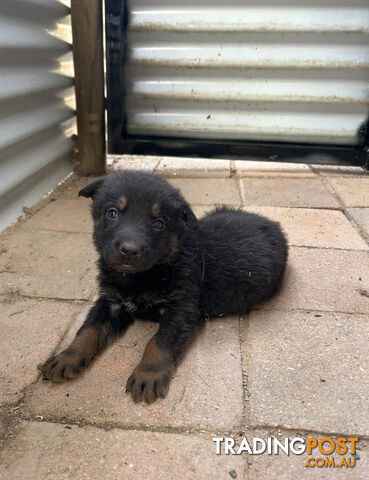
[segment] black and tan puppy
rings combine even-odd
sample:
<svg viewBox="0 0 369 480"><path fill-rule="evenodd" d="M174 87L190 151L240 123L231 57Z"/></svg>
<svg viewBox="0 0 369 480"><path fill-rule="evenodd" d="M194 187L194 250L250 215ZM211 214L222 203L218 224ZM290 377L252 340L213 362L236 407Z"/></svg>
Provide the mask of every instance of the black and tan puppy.
<svg viewBox="0 0 369 480"><path fill-rule="evenodd" d="M227 207L219 208L198 221L182 195L166 181L151 174L135 171L123 171L99 179L83 188L78 194L93 199L92 212L94 223L94 242L100 257L98 261L100 296L70 346L63 352L50 358L40 368L44 377L56 382L74 378L105 348L123 333L136 317L159 322L159 330L146 347L142 360L128 379L126 388L136 402L143 400L149 403L167 394L171 378L181 355L196 329L206 319L216 316L246 312L254 305L271 297L280 285L285 268L287 256L286 240L278 224L260 216Z"/></svg>

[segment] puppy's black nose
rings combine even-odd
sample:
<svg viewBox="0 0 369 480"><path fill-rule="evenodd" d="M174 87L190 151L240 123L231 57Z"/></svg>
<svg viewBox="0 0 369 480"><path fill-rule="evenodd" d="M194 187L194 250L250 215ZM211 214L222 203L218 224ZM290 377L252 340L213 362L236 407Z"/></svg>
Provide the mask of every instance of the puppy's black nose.
<svg viewBox="0 0 369 480"><path fill-rule="evenodd" d="M131 241L123 241L120 246L120 251L121 255L127 258L132 258L137 257L140 255L141 249L139 245L138 244Z"/></svg>

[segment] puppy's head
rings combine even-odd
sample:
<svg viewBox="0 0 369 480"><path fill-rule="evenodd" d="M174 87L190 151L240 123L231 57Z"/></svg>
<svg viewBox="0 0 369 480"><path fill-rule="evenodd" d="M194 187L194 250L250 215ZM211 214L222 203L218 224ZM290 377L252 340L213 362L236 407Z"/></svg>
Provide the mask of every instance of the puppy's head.
<svg viewBox="0 0 369 480"><path fill-rule="evenodd" d="M84 187L79 193L80 196L93 198L92 213L94 224L94 239L96 247L105 262L117 271L128 273L136 273L148 270L154 265L164 263L170 264L176 257L181 248L184 234L188 229L197 229L197 220L188 204L183 198L177 189L173 188L168 182L152 174L136 171L123 171L102 177Z"/></svg>

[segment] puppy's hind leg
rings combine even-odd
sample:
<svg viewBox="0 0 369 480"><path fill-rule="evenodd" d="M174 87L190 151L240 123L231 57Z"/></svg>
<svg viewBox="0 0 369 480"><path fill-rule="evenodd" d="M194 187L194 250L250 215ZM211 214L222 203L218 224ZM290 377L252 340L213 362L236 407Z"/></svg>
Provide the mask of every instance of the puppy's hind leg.
<svg viewBox="0 0 369 480"><path fill-rule="evenodd" d="M60 382L77 377L91 362L96 356L118 337L124 333L133 320L129 313L127 313L121 305L115 304L104 298L100 298L91 309L84 323L77 333L75 338L67 349L55 356L50 357L43 365L37 366L45 379L49 379L54 382Z"/></svg>

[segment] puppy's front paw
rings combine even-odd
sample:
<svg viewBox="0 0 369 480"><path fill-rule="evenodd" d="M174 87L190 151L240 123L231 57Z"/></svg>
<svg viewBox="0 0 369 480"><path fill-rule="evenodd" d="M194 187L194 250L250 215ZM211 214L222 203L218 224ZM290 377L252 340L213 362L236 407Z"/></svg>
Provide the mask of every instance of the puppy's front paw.
<svg viewBox="0 0 369 480"><path fill-rule="evenodd" d="M139 402L143 400L149 404L157 400L157 398L166 396L168 392L172 374L172 369L168 368L164 368L158 371L151 370L149 366L145 366L140 364L133 372L129 378L126 385L126 392L131 393L132 397L135 402Z"/></svg>
<svg viewBox="0 0 369 480"><path fill-rule="evenodd" d="M54 382L62 382L77 377L87 365L85 358L80 353L73 351L67 349L59 354L51 357L42 365L38 365L38 368L41 372L44 379L48 379Z"/></svg>

